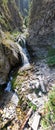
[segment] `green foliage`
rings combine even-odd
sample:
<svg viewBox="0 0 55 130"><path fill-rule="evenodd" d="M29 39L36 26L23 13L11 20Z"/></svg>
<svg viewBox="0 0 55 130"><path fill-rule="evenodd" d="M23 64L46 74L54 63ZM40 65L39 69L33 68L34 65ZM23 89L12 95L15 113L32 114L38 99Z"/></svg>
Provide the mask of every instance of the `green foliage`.
<svg viewBox="0 0 55 130"><path fill-rule="evenodd" d="M27 28L29 21L29 17L27 15L24 20L24 24Z"/></svg>
<svg viewBox="0 0 55 130"><path fill-rule="evenodd" d="M37 107L37 106L30 101L28 101L28 105L31 109L31 106L33 110L36 111Z"/></svg>
<svg viewBox="0 0 55 130"><path fill-rule="evenodd" d="M47 57L47 62L49 66L54 66L55 64L55 48L49 48L48 53L48 57L47 55L48 59Z"/></svg>
<svg viewBox="0 0 55 130"><path fill-rule="evenodd" d="M47 60L48 65L50 66L54 66L55 64L55 56L51 56L53 57L49 57Z"/></svg>
<svg viewBox="0 0 55 130"><path fill-rule="evenodd" d="M55 123L55 86L54 88L49 94L49 101L45 104L44 111L44 115L42 119L41 124L43 128L46 127L50 126Z"/></svg>
<svg viewBox="0 0 55 130"><path fill-rule="evenodd" d="M48 53L48 57L51 57L55 55L55 48L49 48Z"/></svg>
<svg viewBox="0 0 55 130"><path fill-rule="evenodd" d="M1 14L0 16L0 21L1 25L6 27L7 29L7 24L6 24L4 19L3 18Z"/></svg>
<svg viewBox="0 0 55 130"><path fill-rule="evenodd" d="M12 88L14 91L17 85L18 84L14 81L16 81L16 77L14 77L11 82L12 86Z"/></svg>
<svg viewBox="0 0 55 130"><path fill-rule="evenodd" d="M53 92L55 91L51 92L49 98L50 98L50 102L54 105L55 105L55 92ZM53 101L53 99L54 99L54 100Z"/></svg>
<svg viewBox="0 0 55 130"><path fill-rule="evenodd" d="M21 85L23 81L23 78L22 78L26 73L27 72L22 72L18 71L18 73L15 73L11 82L12 84L12 89L15 90L18 85L18 89L21 88ZM20 79L19 77L20 75ZM19 92L18 91L18 93L19 93Z"/></svg>
<svg viewBox="0 0 55 130"><path fill-rule="evenodd" d="M15 38L22 33L16 30L15 30L11 33L14 37Z"/></svg>

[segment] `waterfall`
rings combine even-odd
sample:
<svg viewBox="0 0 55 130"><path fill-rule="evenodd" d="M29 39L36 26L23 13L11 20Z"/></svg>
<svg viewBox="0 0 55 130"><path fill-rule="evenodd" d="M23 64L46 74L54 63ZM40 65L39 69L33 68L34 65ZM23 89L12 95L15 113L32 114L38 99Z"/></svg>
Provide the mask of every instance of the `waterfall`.
<svg viewBox="0 0 55 130"><path fill-rule="evenodd" d="M29 56L26 46L26 41L24 37L23 39L22 35L18 40L18 45L21 56L22 60L22 65L23 67L21 68L25 68L29 66L30 66L29 60Z"/></svg>

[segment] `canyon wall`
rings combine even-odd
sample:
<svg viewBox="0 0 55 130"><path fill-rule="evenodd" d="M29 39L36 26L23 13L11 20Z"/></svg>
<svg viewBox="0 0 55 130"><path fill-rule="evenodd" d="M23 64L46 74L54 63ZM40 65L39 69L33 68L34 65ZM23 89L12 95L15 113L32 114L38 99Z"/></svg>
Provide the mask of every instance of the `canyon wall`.
<svg viewBox="0 0 55 130"><path fill-rule="evenodd" d="M29 32L28 45L31 50L32 50L33 54L33 55L37 56L39 53L43 53L43 48L45 48L46 50L47 46L55 46L55 0L33 0L31 11L30 15L29 26Z"/></svg>
<svg viewBox="0 0 55 130"><path fill-rule="evenodd" d="M22 26L22 19L19 13L18 8L16 4L16 1L14 0L0 0L0 26L1 26L3 30L12 31L17 28L18 29L20 30Z"/></svg>

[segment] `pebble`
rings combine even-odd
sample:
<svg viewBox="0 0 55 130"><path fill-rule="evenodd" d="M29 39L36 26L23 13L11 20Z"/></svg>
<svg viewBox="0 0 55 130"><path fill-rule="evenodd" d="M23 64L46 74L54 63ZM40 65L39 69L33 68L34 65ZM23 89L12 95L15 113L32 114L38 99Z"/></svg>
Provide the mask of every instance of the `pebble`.
<svg viewBox="0 0 55 130"><path fill-rule="evenodd" d="M38 96L41 97L42 97L42 93L43 92L39 91Z"/></svg>
<svg viewBox="0 0 55 130"><path fill-rule="evenodd" d="M18 101L19 101L18 97L16 93L15 92L11 98L11 102L16 106L18 105Z"/></svg>
<svg viewBox="0 0 55 130"><path fill-rule="evenodd" d="M45 93L46 93L45 85L44 84L44 80L40 77L42 76L38 76L41 88L42 92Z"/></svg>

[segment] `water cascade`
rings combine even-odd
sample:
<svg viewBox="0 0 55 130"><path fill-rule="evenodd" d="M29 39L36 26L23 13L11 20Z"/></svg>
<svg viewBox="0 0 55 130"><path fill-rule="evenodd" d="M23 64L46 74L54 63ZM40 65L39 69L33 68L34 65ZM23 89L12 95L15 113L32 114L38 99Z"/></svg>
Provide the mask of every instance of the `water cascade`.
<svg viewBox="0 0 55 130"><path fill-rule="evenodd" d="M29 68L30 66L29 59L29 57L30 59L29 54L26 47L26 42L25 38L21 36L18 40L18 45L21 56L22 60L22 65L21 70L24 70Z"/></svg>

